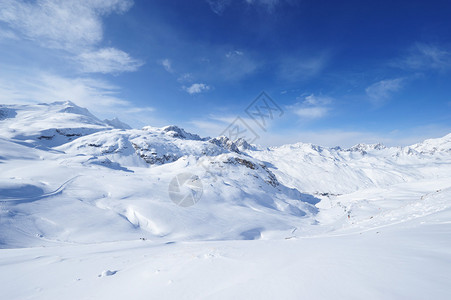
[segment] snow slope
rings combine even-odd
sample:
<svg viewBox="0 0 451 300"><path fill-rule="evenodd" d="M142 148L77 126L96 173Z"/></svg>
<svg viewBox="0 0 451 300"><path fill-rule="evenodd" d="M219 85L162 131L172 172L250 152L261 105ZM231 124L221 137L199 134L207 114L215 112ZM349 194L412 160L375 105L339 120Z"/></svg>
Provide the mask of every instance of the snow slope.
<svg viewBox="0 0 451 300"><path fill-rule="evenodd" d="M135 239L142 237L153 239L159 238L184 240L193 239L254 239L273 234L286 235L298 227L315 221L311 218L318 209L313 205L320 200L281 185L262 162L246 155L229 150L227 145L204 139L173 126L162 128L145 127L141 130L128 130L99 127L97 132L77 137L51 149L33 147L39 141L39 137L24 142L16 137L1 140L0 156L5 157L0 178L0 192L3 202L0 224L4 230L0 233L0 244L4 247L17 247L47 245L61 242L76 243L88 243ZM171 201L168 191L169 183L182 172L198 176L202 183L202 200L190 209L180 208ZM63 119L70 110L70 119L79 117L72 112L83 112L83 117L91 114L76 107L68 110L68 103L53 103L50 110L63 117L54 116L50 119ZM10 160L11 152L26 153L35 159L20 157ZM91 117L90 122L82 124L83 128L99 125L97 120ZM33 120L37 123L45 124L45 120ZM16 117L20 118L25 114L19 111ZM9 120L5 125L9 127L13 121Z"/></svg>
<svg viewBox="0 0 451 300"><path fill-rule="evenodd" d="M450 299L449 283L451 276L449 272L451 240L441 238L449 235L451 227L448 223L437 222L436 217L407 222L403 227L390 227L386 229L342 236L323 236L282 240L184 242L166 243L147 241L133 241L102 244L2 250L0 259L2 286L2 295L7 299L96 299L337 299ZM441 212L438 218L450 220L451 211Z"/></svg>
<svg viewBox="0 0 451 300"><path fill-rule="evenodd" d="M0 106L0 249L0 294L6 299L119 299L127 296L136 299L275 299L329 299L333 298L370 299L449 299L451 295L450 281L451 253L451 134L439 139L432 139L407 147L391 147L359 144L349 149L329 148L301 143L266 149L247 144L244 140L232 141L225 137L203 138L173 125L160 128L148 126L135 130L116 119L101 121L87 111L70 102L56 102L49 104Z"/></svg>
<svg viewBox="0 0 451 300"><path fill-rule="evenodd" d="M443 138L427 140L421 143L407 147L397 147L387 148L381 144L371 145L357 145L349 149L333 148L326 148L310 144L301 143L261 150L247 151L249 155L269 163L270 168L283 184L310 193L321 193L340 194L349 193L361 189L377 187L386 187L396 183L409 182L429 178L447 178L451 172L451 133Z"/></svg>

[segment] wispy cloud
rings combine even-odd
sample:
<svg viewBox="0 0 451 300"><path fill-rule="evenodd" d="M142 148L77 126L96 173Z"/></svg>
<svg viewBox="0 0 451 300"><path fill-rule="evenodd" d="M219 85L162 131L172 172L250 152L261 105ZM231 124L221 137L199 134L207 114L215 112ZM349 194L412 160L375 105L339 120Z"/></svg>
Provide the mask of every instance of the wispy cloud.
<svg viewBox="0 0 451 300"><path fill-rule="evenodd" d="M0 4L0 21L7 25L11 33L18 38L32 41L44 48L68 51L70 57L77 56L83 70L87 72L115 73L125 71L135 71L141 64L123 51L113 48L98 48L98 44L103 40L103 26L102 17L114 13L125 13L133 4L132 0L106 0L90 1L68 0L64 1L54 0L39 0L35 1L13 0L2 0Z"/></svg>
<svg viewBox="0 0 451 300"><path fill-rule="evenodd" d="M188 87L183 87L185 91L189 93L190 94L197 94L206 91L210 90L210 86L207 85L203 83L195 83Z"/></svg>
<svg viewBox="0 0 451 300"><path fill-rule="evenodd" d="M113 85L106 81L97 79L82 77L65 77L46 72L39 71L28 69L26 73L21 70L14 71L8 70L8 76L0 77L0 103L5 104L11 104L26 103L30 104L43 102L45 103L69 100L80 106L88 108L93 114L101 118L111 118L117 116L123 121L135 127L140 127L151 124L167 125L168 121L162 119L154 113L157 109L147 106L139 106L122 97L120 87Z"/></svg>
<svg viewBox="0 0 451 300"><path fill-rule="evenodd" d="M102 80L87 78L68 78L44 72L28 70L28 74L9 74L9 79L0 78L0 102L5 103L23 103L48 102L66 100L70 100L78 104L89 108L102 107L102 109L115 106L127 106L131 104L127 101L122 99L118 96L119 92L119 88Z"/></svg>
<svg viewBox="0 0 451 300"><path fill-rule="evenodd" d="M428 70L432 69L439 70L446 70L451 68L451 51L438 46L429 44L417 43L410 50L408 55L404 58L398 61L397 65L403 68L411 69L416 70Z"/></svg>
<svg viewBox="0 0 451 300"><path fill-rule="evenodd" d="M227 58L231 58L235 56L242 56L244 53L243 52L238 50L233 50L235 51L230 51L225 54L225 55Z"/></svg>
<svg viewBox="0 0 451 300"><path fill-rule="evenodd" d="M161 66L163 66L166 71L170 73L173 73L174 71L172 67L172 61L167 58L163 59L158 62Z"/></svg>
<svg viewBox="0 0 451 300"><path fill-rule="evenodd" d="M150 112L154 112L155 110L155 108L151 107L130 107L132 108L125 109L124 112L128 114L143 113Z"/></svg>
<svg viewBox="0 0 451 300"><path fill-rule="evenodd" d="M300 108L295 111L296 114L302 118L307 118L312 119L321 118L325 116L329 112L329 108L327 107L303 107L305 108Z"/></svg>
<svg viewBox="0 0 451 300"><path fill-rule="evenodd" d="M391 79L382 80L373 84L366 88L366 93L373 104L378 105L382 104L392 97L393 94L401 89L405 80L404 78L397 78Z"/></svg>
<svg viewBox="0 0 451 300"><path fill-rule="evenodd" d="M232 0L206 0L208 4L209 4L212 11L217 14L220 15L222 14L228 5L230 5L231 1Z"/></svg>
<svg viewBox="0 0 451 300"><path fill-rule="evenodd" d="M333 98L325 96L317 96L312 94L307 96L302 96L297 98L298 102L294 105L288 107L288 110L293 111L295 114L303 119L316 119L324 117L329 114L331 109L330 105L333 101Z"/></svg>
<svg viewBox="0 0 451 300"><path fill-rule="evenodd" d="M295 56L284 58L279 62L279 66L278 75L283 79L292 81L309 79L315 77L321 73L325 68L330 58L327 53L322 53L324 54L309 56L303 55Z"/></svg>
<svg viewBox="0 0 451 300"><path fill-rule="evenodd" d="M132 58L126 53L120 50L113 48L103 48L96 51L89 52L85 52L79 55L77 59L80 63L84 72L93 73L117 73L127 71L136 71L139 67L143 65L143 62Z"/></svg>
<svg viewBox="0 0 451 300"><path fill-rule="evenodd" d="M10 30L6 29L4 29L0 28L0 40L12 39L17 40L18 38L14 32Z"/></svg>
<svg viewBox="0 0 451 300"><path fill-rule="evenodd" d="M128 10L134 2L127 0L112 0L90 1L66 0L67 1L47 0L30 1L12 0L3 0L0 4L0 20L8 24L27 38L39 42L43 47L63 49L71 51L76 50L77 52L83 47L91 46L101 41L103 33L101 17L112 13L122 13Z"/></svg>
<svg viewBox="0 0 451 300"><path fill-rule="evenodd" d="M191 82L195 79L193 79L193 75L190 73L185 73L181 75L177 78L177 80L178 82L183 83Z"/></svg>
<svg viewBox="0 0 451 300"><path fill-rule="evenodd" d="M240 1L246 3L250 6L261 7L265 8L268 12L272 12L277 5L282 2L285 2L289 4L294 5L296 4L296 1L292 0L287 1L277 0L242 0ZM210 7L213 12L219 15L222 15L225 10L228 6L232 4L232 0L206 0ZM236 0L235 0L235 2L241 2Z"/></svg>

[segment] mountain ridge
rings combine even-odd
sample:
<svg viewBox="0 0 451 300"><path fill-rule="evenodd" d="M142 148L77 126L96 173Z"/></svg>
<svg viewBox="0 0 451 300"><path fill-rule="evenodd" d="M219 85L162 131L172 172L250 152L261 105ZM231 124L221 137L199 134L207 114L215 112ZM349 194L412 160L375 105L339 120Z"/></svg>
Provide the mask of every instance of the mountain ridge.
<svg viewBox="0 0 451 300"><path fill-rule="evenodd" d="M368 208L375 214L393 208L381 206L384 210L375 210L360 196L371 190L396 191L399 186L432 181L425 190L429 193L447 188L451 170L450 134L438 139L431 139L406 147L386 147L379 144L370 145L360 144L348 149L320 147L307 142L268 148L260 148L241 139L233 141L226 137L204 138L173 125L160 128L149 126L138 129L129 129L122 123L116 128L70 102L57 102L50 104L0 106L0 211L0 248L52 245L62 243L91 243L143 238L155 240L216 240L285 238L297 235L320 233L331 228L353 228L351 224L342 224L348 214L365 215ZM190 196L193 206L180 208L172 196L190 189L171 190L175 183L186 179L199 191ZM402 204L402 200L392 204L395 208Z"/></svg>

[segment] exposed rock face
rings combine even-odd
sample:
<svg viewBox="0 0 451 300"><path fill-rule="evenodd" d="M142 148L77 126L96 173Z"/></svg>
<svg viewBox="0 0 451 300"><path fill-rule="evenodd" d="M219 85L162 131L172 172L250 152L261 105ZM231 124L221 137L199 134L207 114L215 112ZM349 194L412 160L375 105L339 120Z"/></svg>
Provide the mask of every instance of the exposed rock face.
<svg viewBox="0 0 451 300"><path fill-rule="evenodd" d="M177 126L173 125L168 125L170 126L163 127L162 130L165 134L174 138L186 139L191 140L202 140L199 135L186 132L185 130Z"/></svg>
<svg viewBox="0 0 451 300"><path fill-rule="evenodd" d="M224 148L237 153L240 153L240 151L235 143L227 137L225 136L221 136L219 137L213 138L209 140L209 142L220 147Z"/></svg>

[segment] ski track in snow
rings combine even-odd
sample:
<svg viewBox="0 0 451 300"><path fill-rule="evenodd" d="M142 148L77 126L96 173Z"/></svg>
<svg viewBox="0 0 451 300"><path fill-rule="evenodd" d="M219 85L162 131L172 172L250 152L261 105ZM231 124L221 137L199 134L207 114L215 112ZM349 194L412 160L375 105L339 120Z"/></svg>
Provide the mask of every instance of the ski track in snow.
<svg viewBox="0 0 451 300"><path fill-rule="evenodd" d="M80 176L81 175L77 175L63 183L58 188L53 191L44 194L39 196L34 196L18 198L4 197L3 196L0 200L6 203L13 202L19 203L36 201L39 200L61 194L67 185L68 185Z"/></svg>

